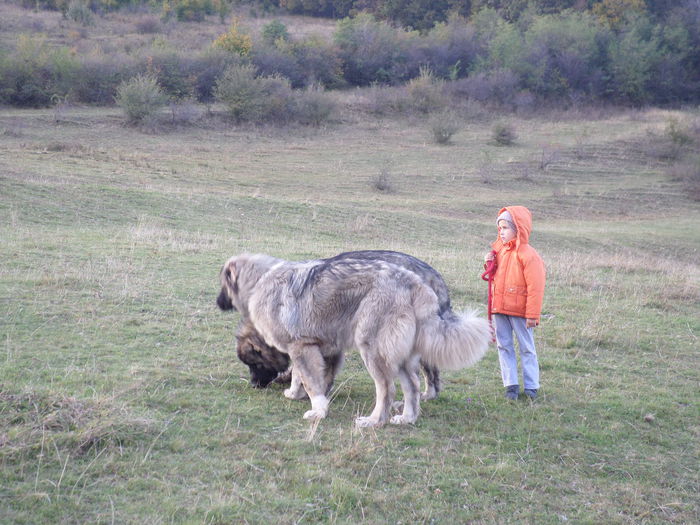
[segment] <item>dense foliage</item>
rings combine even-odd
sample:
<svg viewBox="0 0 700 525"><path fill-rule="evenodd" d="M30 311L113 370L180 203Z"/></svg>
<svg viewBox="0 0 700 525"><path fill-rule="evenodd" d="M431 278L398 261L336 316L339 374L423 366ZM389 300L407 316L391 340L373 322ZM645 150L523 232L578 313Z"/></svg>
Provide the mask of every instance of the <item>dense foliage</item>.
<svg viewBox="0 0 700 525"><path fill-rule="evenodd" d="M10 50L0 51L0 103L22 106L49 105L54 97L67 97L78 102L112 104L118 85L138 74L151 73L169 97L211 101L217 80L231 64L251 64L262 77L284 77L294 89L317 85L327 88L377 85L402 85L420 77L421 70L446 83L447 91L457 96L515 106L524 101L609 102L638 105L695 102L700 101L700 4L695 0L682 0L658 17L660 2L637 0L604 0L600 2L549 1L533 2L518 12L514 9L528 2L473 0L470 5L483 7L468 18L455 13L424 31L404 29L365 12L339 20L332 40L315 36L293 39L278 20L263 28L260 37L251 38L236 23L207 50L171 51L154 48L150 56L110 55L84 57L50 45L43 36L25 36ZM223 0L187 0L187 5L222 5ZM591 5L591 9L571 9L558 12L560 7ZM185 0L170 0L170 7ZM377 8L380 2L366 2Z"/></svg>

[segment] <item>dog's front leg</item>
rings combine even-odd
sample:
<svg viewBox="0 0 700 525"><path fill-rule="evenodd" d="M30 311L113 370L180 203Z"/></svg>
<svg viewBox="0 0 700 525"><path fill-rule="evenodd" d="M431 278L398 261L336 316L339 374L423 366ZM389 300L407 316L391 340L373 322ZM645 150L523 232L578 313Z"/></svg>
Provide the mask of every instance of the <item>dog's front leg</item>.
<svg viewBox="0 0 700 525"><path fill-rule="evenodd" d="M326 395L325 366L325 362L318 346L314 344L306 344L302 342L296 342L289 346L289 354L292 361L293 370L293 374L298 376L310 398L312 409L306 412L303 417L306 419L318 419L325 418L327 414L329 401Z"/></svg>

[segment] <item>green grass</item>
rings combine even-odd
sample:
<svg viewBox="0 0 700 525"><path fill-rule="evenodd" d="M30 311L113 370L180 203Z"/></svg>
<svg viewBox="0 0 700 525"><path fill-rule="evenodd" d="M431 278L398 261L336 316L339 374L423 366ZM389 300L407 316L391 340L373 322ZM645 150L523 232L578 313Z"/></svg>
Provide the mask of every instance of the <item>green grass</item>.
<svg viewBox="0 0 700 525"><path fill-rule="evenodd" d="M449 147L432 144L428 120L375 120L362 116L320 130L233 128L210 125L145 134L123 125L118 110L73 108L58 122L49 110L0 110L0 520L4 523L691 523L700 520L698 475L699 287L697 258L700 210L680 184L664 176L667 166L645 152L649 134L662 131L670 113L656 110L611 114L604 118L509 118L519 139L510 148L493 145L490 121L464 121ZM219 267L230 255L244 251L265 252L290 259L328 256L347 249L384 248L406 251L430 262L444 274L458 308L483 304L486 286L479 278L484 253L495 236L495 215L505 204L524 204L534 212L533 243L548 264L544 319L536 335L542 370L541 397L535 402L505 403L495 350L474 368L445 374L446 389L437 400L424 404L417 425L355 431L353 418L371 411L375 388L354 351L337 381L328 418L313 428L301 417L308 404L284 399L279 385L259 392L248 387L246 368L234 357L233 331L237 318L216 309ZM371 181L387 169L394 192L378 192ZM540 169L544 150L557 153Z"/></svg>

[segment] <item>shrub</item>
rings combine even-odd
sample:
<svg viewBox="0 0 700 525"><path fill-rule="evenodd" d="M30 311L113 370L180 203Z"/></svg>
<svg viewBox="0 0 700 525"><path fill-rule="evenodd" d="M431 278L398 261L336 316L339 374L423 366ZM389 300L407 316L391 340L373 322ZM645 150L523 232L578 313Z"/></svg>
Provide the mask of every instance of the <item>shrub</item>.
<svg viewBox="0 0 700 525"><path fill-rule="evenodd" d="M405 112L408 106L406 90L404 86L396 87L374 85L362 91L363 95L361 103L361 107L366 111L372 114L383 115Z"/></svg>
<svg viewBox="0 0 700 525"><path fill-rule="evenodd" d="M672 180L681 182L688 196L695 201L700 201L700 155L695 155L686 158L672 165L668 171L668 175Z"/></svg>
<svg viewBox="0 0 700 525"><path fill-rule="evenodd" d="M190 70L188 76L194 79L195 98L201 102L209 103L215 99L214 92L215 86L218 79L227 68L233 65L240 64L243 59L237 55L234 55L227 52L210 48L193 58L189 66Z"/></svg>
<svg viewBox="0 0 700 525"><path fill-rule="evenodd" d="M321 85L315 84L296 94L294 112L295 119L302 124L318 126L329 120L336 110L337 106L333 98L325 91Z"/></svg>
<svg viewBox="0 0 700 525"><path fill-rule="evenodd" d="M116 103L121 107L125 114L128 122L133 124L143 122L155 116L160 109L166 104L167 98L159 86L155 77L148 74L142 74L121 83L117 89Z"/></svg>
<svg viewBox="0 0 700 525"><path fill-rule="evenodd" d="M292 86L296 88L303 87L316 83L321 83L324 87L335 88L344 85L342 74L341 61L334 47L318 38L313 37L299 42L288 42L278 40L275 46L266 44L255 46L251 54L251 61L257 66L260 73L266 75L279 74L289 79Z"/></svg>
<svg viewBox="0 0 700 525"><path fill-rule="evenodd" d="M369 182L371 187L380 192L385 193L394 193L396 190L393 182L389 173L389 169L386 167L382 167L379 173L371 178Z"/></svg>
<svg viewBox="0 0 700 525"><path fill-rule="evenodd" d="M274 45L278 41L285 41L289 40L289 34L286 26L280 20L274 20L264 26L262 30L262 37L264 42L269 45Z"/></svg>
<svg viewBox="0 0 700 525"><path fill-rule="evenodd" d="M478 73L451 83L448 87L453 96L464 96L482 102L493 102L502 105L510 105L518 92L519 84L519 79L517 75L510 70L499 69L494 71Z"/></svg>
<svg viewBox="0 0 700 525"><path fill-rule="evenodd" d="M225 105L230 115L238 122L258 122L268 120L286 121L290 116L291 88L287 80L280 76L257 77L255 65L231 65L217 81L214 91L214 95L218 101Z"/></svg>
<svg viewBox="0 0 700 525"><path fill-rule="evenodd" d="M221 35L212 43L213 47L219 49L244 57L249 55L252 48L252 40L250 36L241 32L239 29L239 22L235 18L228 32Z"/></svg>
<svg viewBox="0 0 700 525"><path fill-rule="evenodd" d="M168 96L175 99L185 99L194 97L196 81L197 57L192 57L169 51L149 55L145 62L140 65L142 69L152 74L156 79L160 88Z"/></svg>
<svg viewBox="0 0 700 525"><path fill-rule="evenodd" d="M68 19L84 25L89 25L93 23L93 13L90 8L89 3L85 0L71 0L68 6L65 14Z"/></svg>
<svg viewBox="0 0 700 525"><path fill-rule="evenodd" d="M459 131L459 125L452 112L445 111L434 115L430 118L429 123L433 138L435 143L443 145L449 144L453 135Z"/></svg>
<svg viewBox="0 0 700 525"><path fill-rule="evenodd" d="M678 118L670 117L667 122L665 133L675 145L682 147L687 146L695 142L695 140L689 127L685 126L679 122Z"/></svg>
<svg viewBox="0 0 700 525"><path fill-rule="evenodd" d="M432 73L428 68L421 68L420 76L409 81L407 88L411 106L415 110L424 113L432 112L442 108L446 105L446 99L443 93L444 82L435 78Z"/></svg>
<svg viewBox="0 0 700 525"><path fill-rule="evenodd" d="M492 131L492 136L497 145L503 146L507 146L511 145L515 142L516 138L516 133L514 128L511 124L503 122L498 122L493 126Z"/></svg>
<svg viewBox="0 0 700 525"><path fill-rule="evenodd" d="M174 15L178 21L191 21L200 22L204 20L205 16L215 14L216 8L212 0L164 0L162 6L163 18L168 18Z"/></svg>
<svg viewBox="0 0 700 525"><path fill-rule="evenodd" d="M589 13L571 13L566 16L553 15L537 17L524 33L524 48L522 52L523 60L512 66L528 88L544 96L563 97L571 93L580 93L600 95L604 88L604 45L608 37L608 32L598 25Z"/></svg>
<svg viewBox="0 0 700 525"><path fill-rule="evenodd" d="M138 19L135 24L136 31L140 34L150 34L159 33L161 30L161 24L158 18L149 14Z"/></svg>
<svg viewBox="0 0 700 525"><path fill-rule="evenodd" d="M14 52L4 56L0 55L0 102L18 106L30 106L37 107L50 105L54 95L63 97L68 94L75 82L76 75L79 70L79 62L67 48L48 46L45 35L30 36L26 35L20 35Z"/></svg>
<svg viewBox="0 0 700 525"><path fill-rule="evenodd" d="M463 17L452 15L446 23L438 23L423 39L423 45L417 49L413 47L410 51L413 60L417 60L421 63L428 64L437 77L454 80L466 76L471 69L480 51L480 45L474 25L468 22Z"/></svg>
<svg viewBox="0 0 700 525"><path fill-rule="evenodd" d="M611 42L609 49L609 66L612 83L611 87L620 100L637 104L643 103L649 100L650 86L653 82L653 70L662 57L657 34L652 29L650 20L644 16L640 15L630 19L621 34Z"/></svg>
<svg viewBox="0 0 700 525"><path fill-rule="evenodd" d="M114 103L118 87L121 83L137 74L137 64L133 58L125 55L111 55L108 60L101 56L91 56L82 60L75 82L71 85L71 95L74 101L94 104L109 105Z"/></svg>
<svg viewBox="0 0 700 525"><path fill-rule="evenodd" d="M415 65L408 64L408 56L406 50L411 39L417 38L417 34L409 33L392 27L386 23L378 21L370 15L362 13L355 18L345 18L338 23L334 38L343 66L343 75L346 81L353 85L365 86L375 82L382 83L396 84L404 81L411 77L411 66L414 76L417 71Z"/></svg>

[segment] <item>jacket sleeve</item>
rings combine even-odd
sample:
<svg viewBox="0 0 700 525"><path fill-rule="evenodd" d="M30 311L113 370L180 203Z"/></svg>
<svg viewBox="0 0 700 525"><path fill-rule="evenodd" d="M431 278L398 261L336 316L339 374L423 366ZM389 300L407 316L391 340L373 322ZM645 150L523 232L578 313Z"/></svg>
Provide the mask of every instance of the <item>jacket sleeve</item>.
<svg viewBox="0 0 700 525"><path fill-rule="evenodd" d="M535 319L539 322L543 301L546 276L544 263L538 253L532 248L522 260L524 276L527 290L527 300L526 305L525 318L530 319Z"/></svg>

